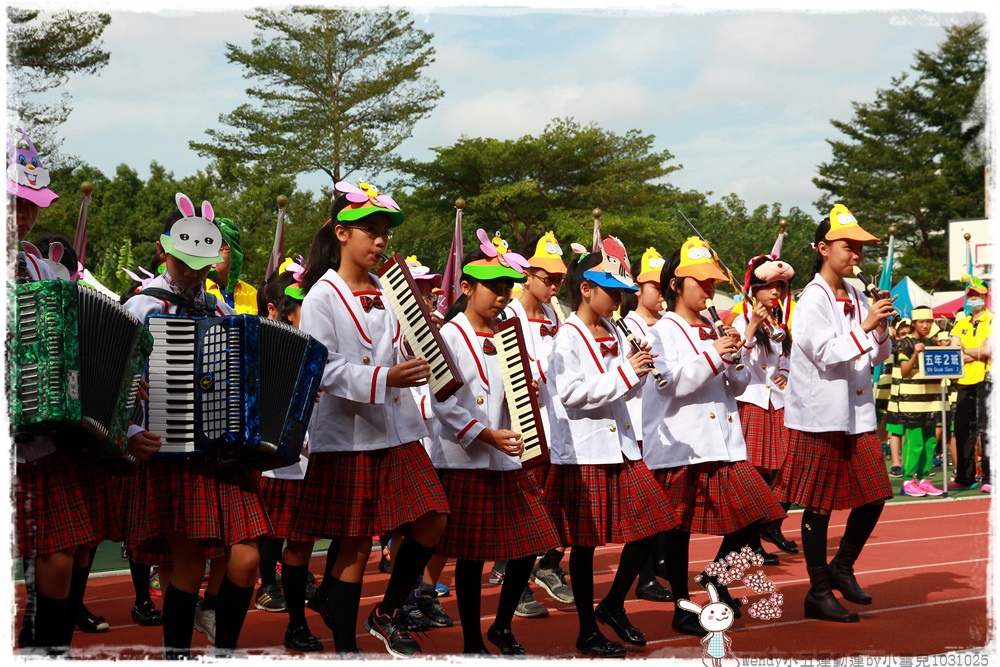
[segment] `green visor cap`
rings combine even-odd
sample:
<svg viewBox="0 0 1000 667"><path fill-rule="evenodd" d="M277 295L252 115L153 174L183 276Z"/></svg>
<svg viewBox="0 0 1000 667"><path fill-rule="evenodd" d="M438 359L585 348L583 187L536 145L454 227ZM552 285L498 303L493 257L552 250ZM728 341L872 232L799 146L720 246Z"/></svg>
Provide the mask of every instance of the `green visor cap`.
<svg viewBox="0 0 1000 667"><path fill-rule="evenodd" d="M495 258L490 260L478 260L465 265L462 270L462 272L480 281L488 281L503 278L510 279L517 283L524 283L527 275L512 268L501 265Z"/></svg>
<svg viewBox="0 0 1000 667"><path fill-rule="evenodd" d="M391 227L395 227L403 223L405 219L404 213L399 210L395 210L387 208L374 206L365 206L358 208L345 208L337 213L337 222L355 222L363 218L376 213L382 213L388 216Z"/></svg>
<svg viewBox="0 0 1000 667"><path fill-rule="evenodd" d="M216 251L214 255L194 255L178 250L174 243L173 237L165 233L160 236L160 242L165 254L172 255L180 260L193 270L200 270L206 267L223 262L222 256Z"/></svg>

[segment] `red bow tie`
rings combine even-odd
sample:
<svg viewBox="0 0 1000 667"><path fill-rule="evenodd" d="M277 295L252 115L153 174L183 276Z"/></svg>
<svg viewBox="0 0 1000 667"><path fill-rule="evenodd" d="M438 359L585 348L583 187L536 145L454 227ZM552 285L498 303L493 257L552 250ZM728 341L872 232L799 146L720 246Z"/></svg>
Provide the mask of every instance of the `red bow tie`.
<svg viewBox="0 0 1000 667"><path fill-rule="evenodd" d="M610 346L605 343L600 343L600 350L603 356L618 356L618 345L617 341L611 344Z"/></svg>
<svg viewBox="0 0 1000 667"><path fill-rule="evenodd" d="M483 345L483 350L484 354L489 355L496 355L496 347L494 343L492 338L484 338Z"/></svg>
<svg viewBox="0 0 1000 667"><path fill-rule="evenodd" d="M380 310L384 310L384 305L380 295L377 295L373 297L365 295L361 295L360 300L361 304L365 312L370 312L373 307Z"/></svg>
<svg viewBox="0 0 1000 667"><path fill-rule="evenodd" d="M545 324L540 324L540 336L543 337L547 336L554 337L558 329L558 324L553 324L551 327Z"/></svg>
<svg viewBox="0 0 1000 667"><path fill-rule="evenodd" d="M700 326L696 328L698 328L699 332L700 340L714 340L718 339L718 335L716 331L712 328L707 326Z"/></svg>
<svg viewBox="0 0 1000 667"><path fill-rule="evenodd" d="M844 315L850 316L853 312L854 305L852 301L848 300L848 301L844 302Z"/></svg>

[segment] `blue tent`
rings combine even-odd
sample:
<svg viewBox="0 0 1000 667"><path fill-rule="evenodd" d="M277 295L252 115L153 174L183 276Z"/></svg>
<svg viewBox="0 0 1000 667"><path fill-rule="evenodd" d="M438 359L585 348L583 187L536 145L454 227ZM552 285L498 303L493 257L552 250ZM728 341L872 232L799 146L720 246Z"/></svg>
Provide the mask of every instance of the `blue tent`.
<svg viewBox="0 0 1000 667"><path fill-rule="evenodd" d="M914 307L923 305L927 306L931 306L931 295L920 287L907 276L901 279L892 289L890 293L891 297L895 297L894 305L901 318L910 318Z"/></svg>

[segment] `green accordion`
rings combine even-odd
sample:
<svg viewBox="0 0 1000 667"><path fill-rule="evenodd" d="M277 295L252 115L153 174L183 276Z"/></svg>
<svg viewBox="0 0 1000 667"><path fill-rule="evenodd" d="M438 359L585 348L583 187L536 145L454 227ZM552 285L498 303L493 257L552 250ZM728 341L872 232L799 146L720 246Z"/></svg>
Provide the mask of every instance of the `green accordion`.
<svg viewBox="0 0 1000 667"><path fill-rule="evenodd" d="M12 431L15 436L47 435L64 451L77 458L104 459L121 457L127 448L127 429L135 408L138 385L152 347L152 338L141 322L117 302L91 289L69 281L49 280L17 284L9 291L13 298L13 339L10 345L8 364Z"/></svg>

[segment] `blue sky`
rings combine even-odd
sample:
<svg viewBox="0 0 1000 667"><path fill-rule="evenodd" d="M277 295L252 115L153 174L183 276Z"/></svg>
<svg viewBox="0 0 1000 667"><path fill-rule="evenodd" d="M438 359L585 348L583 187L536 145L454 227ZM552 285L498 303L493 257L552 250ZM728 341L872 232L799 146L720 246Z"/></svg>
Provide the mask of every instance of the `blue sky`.
<svg viewBox="0 0 1000 667"><path fill-rule="evenodd" d="M822 194L811 183L818 164L831 158L826 139L838 137L829 119L850 120L852 101L866 102L912 65L917 49L934 51L944 38L944 25L984 12L984 2L952 2L948 11L925 3L920 10L897 9L914 3L866 3L865 10L841 3L836 14L819 5L772 2L767 4L699 3L700 11L653 4L623 9L583 2L513 5L464 3L409 4L419 26L433 34L437 57L426 73L446 92L431 117L419 123L400 151L405 156L430 160L432 147L451 145L463 135L507 139L540 132L553 117L570 117L621 133L634 128L656 136L655 150L669 150L684 168L667 179L679 188L713 192L712 202L733 191L753 206L777 202L815 213L812 203ZM224 42L248 46L254 30L244 16L250 4L198 4L214 10L197 12L189 1L140 12L102 5L114 18L103 39L112 61L98 77L74 78L69 87L75 109L63 129L65 152L78 155L110 175L124 161L145 177L153 159L181 178L204 166L203 160L188 148L188 140L203 140L220 115L245 102L242 70L226 62ZM318 189L326 176L302 174L299 187Z"/></svg>

